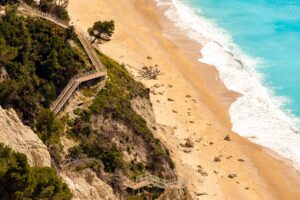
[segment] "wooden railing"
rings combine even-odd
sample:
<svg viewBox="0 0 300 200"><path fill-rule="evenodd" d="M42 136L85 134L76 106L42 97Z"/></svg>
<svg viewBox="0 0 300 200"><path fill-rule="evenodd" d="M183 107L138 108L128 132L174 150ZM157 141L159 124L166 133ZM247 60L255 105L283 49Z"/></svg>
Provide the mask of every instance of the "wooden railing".
<svg viewBox="0 0 300 200"><path fill-rule="evenodd" d="M102 72L93 71L78 75L77 75L72 78L67 85L63 90L58 97L52 104L50 107L51 110L57 115L62 108L78 87L81 83L92 80L98 78L104 77L105 75L106 74Z"/></svg>
<svg viewBox="0 0 300 200"><path fill-rule="evenodd" d="M88 41L88 37L82 29L77 26L74 26L75 31L81 43L88 55L92 63L96 69L96 70L101 71L106 71L106 69L102 63L99 59L97 55L94 50L94 47L91 45L89 39Z"/></svg>
<svg viewBox="0 0 300 200"><path fill-rule="evenodd" d="M160 178L156 176L149 174L146 174L136 177L135 181L134 181L127 179L123 181L123 185L131 189L136 190L147 186L148 187L155 187L159 188L166 189L172 186L174 186L178 184L178 179L172 179L168 180Z"/></svg>
<svg viewBox="0 0 300 200"><path fill-rule="evenodd" d="M87 35L78 26L74 26L75 31L80 41L92 63L95 70L87 73L77 75L72 78L57 98L49 108L57 115L81 83L87 81L102 77L105 82L107 73L106 69L95 52L94 48L91 44ZM40 17L52 22L64 28L70 27L68 22L58 18L54 15L47 13L42 12L29 6L21 0L20 12L25 15L35 16L36 17Z"/></svg>

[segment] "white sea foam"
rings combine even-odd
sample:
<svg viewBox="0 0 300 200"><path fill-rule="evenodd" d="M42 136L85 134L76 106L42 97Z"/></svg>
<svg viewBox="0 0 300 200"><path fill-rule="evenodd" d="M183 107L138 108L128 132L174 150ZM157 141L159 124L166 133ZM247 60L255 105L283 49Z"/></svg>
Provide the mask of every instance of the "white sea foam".
<svg viewBox="0 0 300 200"><path fill-rule="evenodd" d="M300 135L296 128L299 123L298 119L282 109L283 105L288 99L273 95L272 90L262 86L263 80L262 75L257 73L256 67L262 64L263 60L250 57L242 52L232 41L231 36L224 30L216 25L216 23L201 16L201 11L190 7L182 0L156 0L158 6L167 8L165 12L166 16L173 21L176 26L186 31L189 37L197 41L203 45L201 52L203 57L199 61L213 65L217 68L220 73L220 77L228 89L236 91L243 95L234 102L229 110L234 131L243 136L248 138L257 143L272 149L281 155L289 159L295 163L295 167L300 170Z"/></svg>

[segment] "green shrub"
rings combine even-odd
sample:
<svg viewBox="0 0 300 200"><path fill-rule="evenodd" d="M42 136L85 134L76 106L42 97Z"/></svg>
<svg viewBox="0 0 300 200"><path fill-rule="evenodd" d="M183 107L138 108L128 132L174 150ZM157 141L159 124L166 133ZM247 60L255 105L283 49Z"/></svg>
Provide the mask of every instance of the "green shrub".
<svg viewBox="0 0 300 200"><path fill-rule="evenodd" d="M31 167L28 165L26 156L23 154L14 152L9 148L0 143L0 199L48 199L67 200L72 198L72 195L66 184L59 178L54 170L50 168L46 167Z"/></svg>
<svg viewBox="0 0 300 200"><path fill-rule="evenodd" d="M58 95L72 77L83 69L84 63L77 52L71 48L67 41L70 37L70 30L66 30L50 22L40 19L27 17L27 18L17 15L14 7L8 7L5 15L0 17L0 57L6 59L0 60L0 66L4 67L8 73L10 78L0 83L0 105L5 108L13 107L21 117L22 121L33 128L34 122L41 108L45 108L49 107L51 103Z"/></svg>

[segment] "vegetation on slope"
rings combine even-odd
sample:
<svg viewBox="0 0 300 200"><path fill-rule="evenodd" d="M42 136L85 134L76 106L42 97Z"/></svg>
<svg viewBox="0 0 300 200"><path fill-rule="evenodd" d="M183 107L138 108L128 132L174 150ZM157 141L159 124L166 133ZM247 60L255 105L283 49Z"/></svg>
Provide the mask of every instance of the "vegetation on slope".
<svg viewBox="0 0 300 200"><path fill-rule="evenodd" d="M67 200L72 198L72 195L66 184L59 178L54 170L50 168L46 167L31 167L28 165L26 156L23 154L14 152L9 148L0 143L0 199L48 199Z"/></svg>
<svg viewBox="0 0 300 200"><path fill-rule="evenodd" d="M172 170L174 166L168 152L163 146L158 139L154 137L145 120L132 109L131 101L137 97L149 99L149 89L145 88L141 83L135 81L129 74L125 68L114 61L103 55L100 55L101 60L107 68L109 79L106 83L105 88L98 93L89 109L79 113L79 117L75 119L71 125L70 134L79 141L79 145L72 148L69 155L72 160L81 160L86 157L98 160L98 162L93 161L93 168L99 169L103 163L104 171L111 174L118 174L119 171L132 178L144 173L148 172L155 175L167 178L172 177ZM135 157L132 153L132 149L139 145L143 145L147 157L147 161L139 161L135 158L129 162L124 159L124 152ZM95 130L92 126L95 122L91 119L101 116L106 120L101 130ZM128 131L119 130L115 125L116 122L125 125ZM117 184L118 180L114 180L114 184ZM86 164L85 167L90 167L90 164ZM133 134L131 138L129 131ZM108 128L104 126L107 123Z"/></svg>
<svg viewBox="0 0 300 200"><path fill-rule="evenodd" d="M78 53L73 50L67 42L71 35L65 30L55 25L40 19L26 18L17 15L14 9L8 9L7 14L0 19L0 50L1 64L6 70L10 78L0 83L0 104L5 108L13 107L25 123L32 126L35 118L36 118L41 108L47 108L50 104L57 96L67 83L71 77L78 73L84 64ZM12 53L7 54L8 50Z"/></svg>
<svg viewBox="0 0 300 200"><path fill-rule="evenodd" d="M5 16L0 19L0 64L8 73L10 78L0 82L0 104L5 108L13 107L25 123L31 126L39 135L43 142L47 145L54 162L59 163L61 147L60 138L65 126L60 122L48 108L50 104L57 96L67 83L69 79L81 70L84 63L78 54L70 46L67 41L71 39L76 40L71 29L65 30L41 19L24 18L16 15L14 9L10 8ZM100 173L102 169L112 177L110 183L114 189L120 189L118 183L122 181L115 175L122 173L131 178L146 172L165 178L172 178L174 174L173 170L174 166L168 152L147 126L146 121L134 111L131 105L135 98L149 99L149 90L132 78L124 67L103 55L99 55L107 69L109 78L104 89L98 93L89 109L82 111L77 111L78 117L73 121L68 123L70 127L69 133L78 140L78 145L70 149L69 157L79 171L88 167ZM93 126L93 118L103 117L111 127L104 126L97 130ZM139 148L141 148L146 158L138 155ZM126 127L125 130L120 130L116 124L120 124ZM131 160L126 159L124 154L128 154ZM81 161L79 166L75 161Z"/></svg>
<svg viewBox="0 0 300 200"><path fill-rule="evenodd" d="M70 18L66 9L68 2L68 0L39 0L39 4L35 3L37 2L33 0L22 0L29 5L38 9L42 11L42 12L46 12L54 15L58 18L62 20L69 21L70 19ZM0 5L4 6L10 4L17 4L21 2L21 0L0 0Z"/></svg>
<svg viewBox="0 0 300 200"><path fill-rule="evenodd" d="M0 82L0 105L4 108L14 108L24 123L32 127L38 134L42 140L48 147L52 157L57 164L60 160L59 151L61 150L60 139L60 135L62 132L62 124L56 120L54 115L49 109L49 107L72 77L84 70L84 62L76 51L68 44L68 40L72 39L76 41L74 34L70 28L66 30L42 19L27 18L17 15L14 7L8 7L5 15L0 18L0 67L4 68L10 77Z"/></svg>

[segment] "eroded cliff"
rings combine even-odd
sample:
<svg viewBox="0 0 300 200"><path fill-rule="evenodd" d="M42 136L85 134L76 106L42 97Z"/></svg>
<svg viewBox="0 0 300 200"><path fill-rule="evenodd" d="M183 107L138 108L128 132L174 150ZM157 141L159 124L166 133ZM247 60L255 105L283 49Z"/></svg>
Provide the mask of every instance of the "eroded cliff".
<svg viewBox="0 0 300 200"><path fill-rule="evenodd" d="M28 163L32 166L46 166L51 167L51 159L47 148L35 133L31 129L30 127L24 125L16 113L13 109L5 110L0 105L0 142L10 147L14 150L18 152L23 153L28 157Z"/></svg>

